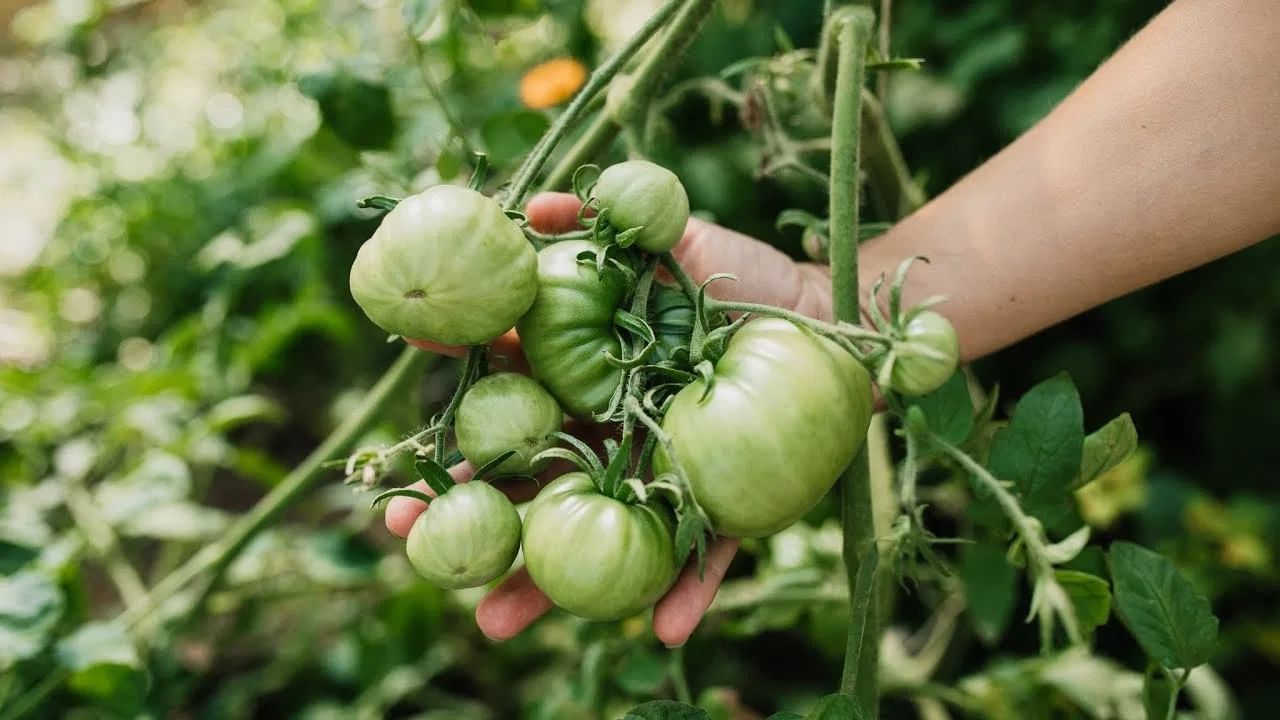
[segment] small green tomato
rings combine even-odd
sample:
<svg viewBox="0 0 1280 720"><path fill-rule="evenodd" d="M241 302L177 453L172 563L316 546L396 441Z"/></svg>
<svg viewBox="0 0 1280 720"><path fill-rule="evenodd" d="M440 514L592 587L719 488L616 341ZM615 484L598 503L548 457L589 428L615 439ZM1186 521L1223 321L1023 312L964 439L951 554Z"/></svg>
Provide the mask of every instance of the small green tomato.
<svg viewBox="0 0 1280 720"><path fill-rule="evenodd" d="M667 169L647 161L633 160L609 166L601 174L591 193L602 210L608 208L608 223L620 232L641 227L633 245L652 254L670 251L681 238L689 217L689 204L686 192L676 175Z"/></svg>
<svg viewBox="0 0 1280 720"><path fill-rule="evenodd" d="M513 563L519 549L522 525L518 512L509 499L486 482L476 481L456 485L431 502L414 523L407 538L406 551L409 560L419 574L432 583L444 589L456 589L482 586L504 574Z"/></svg>
<svg viewBox="0 0 1280 720"><path fill-rule="evenodd" d="M941 387L956 370L959 354L958 339L953 326L946 318L936 312L925 311L918 314L908 322L903 333L902 345L895 348L894 364L891 369L889 384L892 390L906 396L917 396L927 394ZM921 354L920 350L941 354L942 358Z"/></svg>
<svg viewBox="0 0 1280 720"><path fill-rule="evenodd" d="M470 463L478 469L511 449L516 453L500 464L497 470L498 474L530 474L541 470L545 462L533 463L534 456L556 444L553 434L562 427L563 413L555 399L537 381L525 376L512 373L499 373L482 378L468 389L457 410L455 429L458 448Z"/></svg>
<svg viewBox="0 0 1280 720"><path fill-rule="evenodd" d="M351 294L371 320L390 333L452 345L484 344L511 328L532 303L537 290L537 255L522 233L494 200L467 188L441 184L404 199L386 215L372 237L360 249L350 271Z"/></svg>

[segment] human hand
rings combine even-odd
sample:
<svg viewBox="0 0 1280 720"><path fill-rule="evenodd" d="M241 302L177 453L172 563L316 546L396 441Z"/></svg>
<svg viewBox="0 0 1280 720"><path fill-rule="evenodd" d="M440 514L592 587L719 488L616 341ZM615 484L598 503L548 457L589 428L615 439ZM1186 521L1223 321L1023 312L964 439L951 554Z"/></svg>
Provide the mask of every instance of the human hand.
<svg viewBox="0 0 1280 720"><path fill-rule="evenodd" d="M829 274L824 266L796 262L768 244L699 219L691 219L673 254L697 283L716 273L729 273L738 278L737 282L723 281L709 285L708 292L719 299L770 304L822 319L830 319L831 311ZM738 539L716 538L708 545L704 577L699 579L695 562L685 567L669 592L655 604L653 622L655 636L669 647L685 644L711 603L738 547ZM524 568L518 569L482 599L476 610L476 623L486 636L500 640L515 636L552 608L552 601L538 589ZM525 211L531 225L542 233L561 233L577 229L578 199L571 194L545 193L532 198ZM389 531L404 538L427 504L411 497L395 497L389 502L384 517ZM508 369L524 368L514 330L494 341L490 357ZM409 340L412 345L456 357L466 350L425 341ZM449 470L452 477L461 483L470 479L475 469L465 462ZM526 499L533 494L527 484L506 490L516 501ZM430 494L425 484L420 482L411 487ZM554 465L546 475L555 477Z"/></svg>

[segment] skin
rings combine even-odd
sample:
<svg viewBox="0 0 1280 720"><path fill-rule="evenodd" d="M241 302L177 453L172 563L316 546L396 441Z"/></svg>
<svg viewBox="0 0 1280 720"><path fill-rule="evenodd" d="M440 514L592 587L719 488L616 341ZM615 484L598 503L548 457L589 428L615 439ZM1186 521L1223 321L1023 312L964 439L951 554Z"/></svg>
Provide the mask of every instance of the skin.
<svg viewBox="0 0 1280 720"><path fill-rule="evenodd" d="M1270 0L1178 0L1160 14L1033 129L919 210L859 250L863 292L881 274L891 275L902 259L923 254L932 262L914 267L903 298L909 304L939 293L951 298L939 309L955 326L964 360L982 357L1102 303L1216 259L1280 233L1280 137L1273 120L1280 115L1280 83L1275 82L1275 66L1280 63L1280 4ZM795 262L769 245L695 218L673 252L697 281L722 271L738 276L738 283L714 283L711 293L724 299L769 303L826 320L831 318L830 278L825 267ZM735 540L718 539L710 545L705 580L698 582L696 569L686 568L671 590L655 606L653 624L656 637L671 647L685 643L709 606L738 546ZM551 604L521 569L501 583L477 607L477 624L490 638L510 638L550 609ZM574 230L578 203L572 195L548 194L535 197L526 208L531 223L543 233ZM390 531L403 536L425 504L408 498L393 498L385 517ZM494 353L519 366L514 337L501 338ZM427 343L414 343L433 351L449 350ZM451 471L464 477L468 467Z"/></svg>

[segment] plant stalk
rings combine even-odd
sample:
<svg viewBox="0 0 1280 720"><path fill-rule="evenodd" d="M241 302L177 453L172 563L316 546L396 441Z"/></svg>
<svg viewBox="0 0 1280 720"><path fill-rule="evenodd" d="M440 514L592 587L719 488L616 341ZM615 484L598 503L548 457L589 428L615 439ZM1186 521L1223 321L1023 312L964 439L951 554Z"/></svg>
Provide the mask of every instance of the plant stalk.
<svg viewBox="0 0 1280 720"><path fill-rule="evenodd" d="M358 407L278 485L235 523L227 534L192 557L154 586L143 603L125 612L122 617L128 626L133 626L146 619L190 582L210 570L209 587L215 586L228 566L251 539L321 477L324 463L346 451L380 415L383 409L411 380L416 379L435 357L412 347L406 347L394 363L378 381Z"/></svg>
<svg viewBox="0 0 1280 720"><path fill-rule="evenodd" d="M714 5L714 0L690 0L674 19L668 31L632 74L634 83L630 91L630 106L646 111L653 97L662 86L667 75L684 55ZM621 130L621 126L606 109L601 111L554 167L543 184L546 189L553 190L564 187L569 181L578 166L598 156L612 143Z"/></svg>
<svg viewBox="0 0 1280 720"><path fill-rule="evenodd" d="M667 22L680 7L687 3L682 0L667 0L646 22L637 33L617 52L594 71L585 84L534 149L531 155L516 174L509 194L504 203L504 209L511 209L522 205L539 172L559 142L567 135L570 128L574 126L598 93L605 89L614 76L618 74L625 65ZM686 0L690 6L707 0Z"/></svg>
<svg viewBox="0 0 1280 720"><path fill-rule="evenodd" d="M836 320L855 324L861 321L857 257L859 213L859 176L862 104L866 50L874 23L874 14L866 7L850 7L832 15L828 22L838 23L838 49L833 116L829 205L833 306ZM851 598L855 593L860 562L871 553L877 553L868 455L865 444L840 480L843 534L843 554ZM859 603L852 603L846 658L840 689L873 718L878 714L878 650L880 634L878 603L872 601L859 608ZM875 598L876 575L870 577L869 597Z"/></svg>

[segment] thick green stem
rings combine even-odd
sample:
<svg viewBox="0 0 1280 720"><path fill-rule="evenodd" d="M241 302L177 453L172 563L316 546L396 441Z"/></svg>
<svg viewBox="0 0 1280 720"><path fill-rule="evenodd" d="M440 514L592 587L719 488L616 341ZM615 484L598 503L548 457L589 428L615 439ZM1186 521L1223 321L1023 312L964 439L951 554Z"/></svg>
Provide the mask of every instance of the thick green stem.
<svg viewBox="0 0 1280 720"><path fill-rule="evenodd" d="M633 84L628 93L628 106L645 111L668 75L687 50L714 5L714 0L690 0L674 19L668 31L632 74ZM565 155L561 157L543 184L546 189L553 190L564 187L568 183L577 167L597 157L610 145L620 132L621 126L606 108L595 118Z"/></svg>
<svg viewBox="0 0 1280 720"><path fill-rule="evenodd" d="M682 4L682 0L669 0L651 16L637 33L616 53L594 71L563 113L558 118L518 172L504 206L508 209L521 206L535 179L557 145L577 122L595 97L642 47L662 28ZM689 0L688 4L692 5L707 0Z"/></svg>
<svg viewBox="0 0 1280 720"><path fill-rule="evenodd" d="M670 675L677 700L686 704L692 704L693 702L685 671L684 656L684 646L678 646L671 651L670 662Z"/></svg>
<svg viewBox="0 0 1280 720"><path fill-rule="evenodd" d="M862 102L866 49L874 23L874 15L868 8L852 7L835 13L828 21L836 24L838 48L833 115L829 205L833 307L837 322L858 323L861 317L857 265L857 240L859 217L859 178ZM868 457L865 445L840 480L844 539L843 554L851 597L857 584L859 564L872 553L877 553ZM878 650L880 631L877 603L852 604L850 626L840 691L850 697L874 718L878 712ZM869 597L874 598L875 574L870 579Z"/></svg>
<svg viewBox="0 0 1280 720"><path fill-rule="evenodd" d="M591 122L555 165L544 182L543 187L548 190L558 190L567 186L579 166L603 153L615 139L620 131L618 124L612 120L608 113L602 111Z"/></svg>
<svg viewBox="0 0 1280 720"><path fill-rule="evenodd" d="M379 416L388 402L399 395L401 390L423 370L434 357L415 348L407 347L354 411L278 485L236 522L220 540L206 547L154 586L144 602L121 616L131 627L147 618L189 583L207 571L212 571L208 581L211 588L232 561L256 534L275 518L298 497L309 489L322 474L324 463L346 451Z"/></svg>

